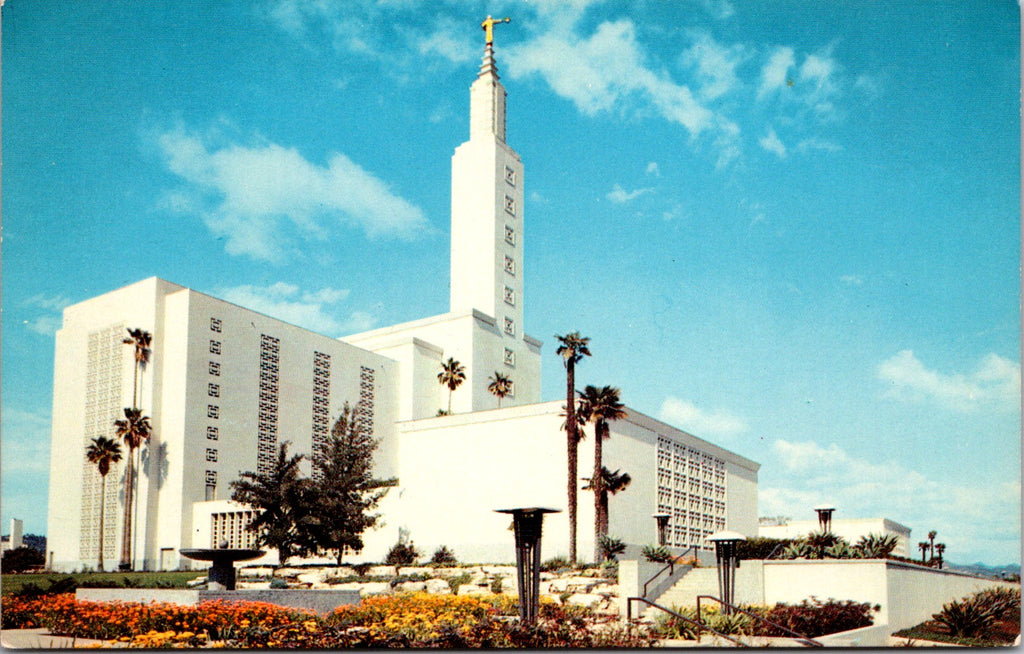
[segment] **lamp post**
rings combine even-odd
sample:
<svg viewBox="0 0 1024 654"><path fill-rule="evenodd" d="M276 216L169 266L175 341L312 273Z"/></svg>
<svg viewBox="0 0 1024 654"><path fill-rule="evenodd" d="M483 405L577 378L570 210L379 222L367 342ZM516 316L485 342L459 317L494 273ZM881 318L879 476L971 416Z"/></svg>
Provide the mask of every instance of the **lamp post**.
<svg viewBox="0 0 1024 654"><path fill-rule="evenodd" d="M814 510L817 514L820 528L823 533L830 533L831 531L832 513L836 510L835 507L830 504L823 504L814 507Z"/></svg>
<svg viewBox="0 0 1024 654"><path fill-rule="evenodd" d="M731 531L722 531L711 535L708 540L714 543L715 547L719 586L719 591L724 607L725 614L731 614L734 601L735 589L735 569L739 567L738 548L738 543L747 540L744 535Z"/></svg>
<svg viewBox="0 0 1024 654"><path fill-rule="evenodd" d="M667 546L667 531L669 518L672 517L667 513L658 512L653 514L657 524L658 536L658 546Z"/></svg>
<svg viewBox="0 0 1024 654"><path fill-rule="evenodd" d="M541 534L544 514L560 512L554 509L534 507L530 508L499 509L495 512L512 514L516 548L517 574L519 601L519 611L521 622L525 624L533 624L536 620L539 603L539 589L541 554Z"/></svg>

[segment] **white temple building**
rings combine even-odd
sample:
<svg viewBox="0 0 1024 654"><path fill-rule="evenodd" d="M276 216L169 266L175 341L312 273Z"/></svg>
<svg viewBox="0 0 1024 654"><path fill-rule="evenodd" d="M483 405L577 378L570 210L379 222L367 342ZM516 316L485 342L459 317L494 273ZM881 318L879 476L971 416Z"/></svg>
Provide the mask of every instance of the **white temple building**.
<svg viewBox="0 0 1024 654"><path fill-rule="evenodd" d="M114 437L113 423L133 401L134 347L122 343L130 327L153 334L152 360L139 378L139 407L152 418L153 436L141 450L132 546L134 570L173 569L191 564L178 553L184 548L213 546L226 539L233 546L247 546L253 537L244 531L249 508L229 502L230 484L241 472L267 470L281 442L290 440L292 452L314 455L346 402L360 410L362 424L379 441L374 474L399 480L380 507L385 525L364 535L365 549L345 559L380 561L402 532L426 555L445 544L463 561L495 562L515 560L508 516L494 509L538 505L562 510L545 519L543 557L568 554L566 435L561 426L563 399L541 403L541 342L526 333L523 256L525 227L523 163L506 141L506 95L488 42L478 76L470 88L470 139L456 149L452 161L450 312L336 340L154 277L66 308L56 337L47 557L52 568L67 571L95 566L101 545L109 569L120 557L124 460L109 473L104 498L96 466L85 461L85 447L97 436ZM668 543L672 545L708 547L707 535L725 529L757 536L757 463L628 408L628 418L613 422L604 449L604 466L629 472L633 483L610 501L610 535L632 544L654 544L659 536L653 513L669 513ZM594 523L592 493L579 490L579 558L592 560ZM466 381L452 396L452 414L439 416L449 393L438 381L441 363L451 357L465 365ZM486 387L495 370L513 379L513 391L500 407ZM579 448L579 476L589 477L593 468L592 435ZM98 530L101 502L106 519L102 544ZM548 360L560 360L549 347Z"/></svg>

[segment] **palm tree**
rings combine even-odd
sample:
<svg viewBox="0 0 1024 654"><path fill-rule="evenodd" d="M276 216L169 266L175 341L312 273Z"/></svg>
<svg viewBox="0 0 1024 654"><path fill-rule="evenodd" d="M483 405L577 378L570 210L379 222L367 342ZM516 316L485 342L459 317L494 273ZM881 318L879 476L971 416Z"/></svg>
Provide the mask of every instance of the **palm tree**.
<svg viewBox="0 0 1024 654"><path fill-rule="evenodd" d="M119 462L122 457L120 445L117 441L103 436L92 439L86 451L86 457L88 462L96 465L101 478L101 484L99 522L99 542L97 568L100 572L104 571L103 551L104 547L104 518L105 492L105 477L109 473L111 464Z"/></svg>
<svg viewBox="0 0 1024 654"><path fill-rule="evenodd" d="M598 495L601 508L601 513L604 517L604 522L605 530L607 533L609 510L609 495L614 495L626 489L631 482L631 476L627 473L620 473L619 469L613 472L602 465L601 470L601 481L602 487ZM584 478L588 483L584 486L584 490L596 491L592 476L591 478ZM597 540L601 541L601 535L599 535Z"/></svg>
<svg viewBox="0 0 1024 654"><path fill-rule="evenodd" d="M140 370L144 370L150 360L152 352L151 348L152 340L152 334L139 328L132 329L127 329L129 337L122 340L122 344L127 344L134 345L134 356L135 364L133 386L133 408L139 408L138 389L138 379Z"/></svg>
<svg viewBox="0 0 1024 654"><path fill-rule="evenodd" d="M512 388L512 382L510 378L495 370L494 376L489 378L491 382L488 387L488 391L497 397L499 410L501 407L501 400L511 392Z"/></svg>
<svg viewBox="0 0 1024 654"><path fill-rule="evenodd" d="M937 558L938 568L942 570L943 562L943 555L946 548L945 544L941 543L934 544L934 549L937 554Z"/></svg>
<svg viewBox="0 0 1024 654"><path fill-rule="evenodd" d="M591 356L587 346L590 338L581 336L577 330L564 336L554 335L560 344L555 353L562 356L567 375L566 402L567 430L568 498L569 542L569 559L574 566L577 559L576 553L577 547L576 539L577 511L578 460L577 447L579 439L575 409L575 365L585 356Z"/></svg>
<svg viewBox="0 0 1024 654"><path fill-rule="evenodd" d="M451 415L451 401L453 392L465 379L465 367L459 362L450 357L446 362L442 363L442 370L437 376L440 384L446 386L449 390L448 408L447 413Z"/></svg>
<svg viewBox="0 0 1024 654"><path fill-rule="evenodd" d="M935 555L935 546L934 541L937 535L937 531L933 530L928 532L928 538L930 546L930 554L931 554L930 558L934 559Z"/></svg>
<svg viewBox="0 0 1024 654"><path fill-rule="evenodd" d="M927 553L930 547L929 541L922 541L917 545L921 551L922 555L922 563L925 563Z"/></svg>
<svg viewBox="0 0 1024 654"><path fill-rule="evenodd" d="M588 384L579 395L579 400L584 408L584 412L595 425L594 451L594 471L591 484L595 494L595 542L599 542L601 535L608 535L608 518L601 498L608 499L604 491L604 480L601 472L603 468L603 441L610 436L609 422L623 418L627 415L623 405L619 400L620 392L618 388L607 386L600 388Z"/></svg>
<svg viewBox="0 0 1024 654"><path fill-rule="evenodd" d="M131 569L131 551L132 511L134 488L134 469L133 458L134 450L138 448L145 442L149 440L152 430L149 417L142 415L141 410L127 407L124 410L125 419L114 420L115 434L122 439L128 447L128 460L125 479L124 523L120 567L124 569Z"/></svg>

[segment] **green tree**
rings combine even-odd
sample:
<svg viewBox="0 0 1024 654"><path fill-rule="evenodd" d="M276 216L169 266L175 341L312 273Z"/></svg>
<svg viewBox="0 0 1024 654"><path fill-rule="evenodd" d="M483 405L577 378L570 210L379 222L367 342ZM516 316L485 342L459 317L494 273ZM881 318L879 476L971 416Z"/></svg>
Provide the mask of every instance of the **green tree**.
<svg viewBox="0 0 1024 654"><path fill-rule="evenodd" d="M122 457L120 444L116 440L103 436L92 439L86 450L86 458L89 463L96 465L101 478L101 488L99 506L99 540L97 568L100 572L104 571L104 514L106 494L105 489L106 476L110 471L111 465L120 461Z"/></svg>
<svg viewBox="0 0 1024 654"><path fill-rule="evenodd" d="M602 473L602 488L600 492L600 502L602 514L605 516L605 527L607 531L609 509L609 496L625 490L631 484L631 476L627 473L621 473L620 470L611 471L606 467L602 465L601 469ZM605 542L607 535L605 534L598 535L599 551L604 552L604 546L599 544ZM584 478L588 482L584 489L594 491L596 486L593 483L593 478Z"/></svg>
<svg viewBox="0 0 1024 654"><path fill-rule="evenodd" d="M946 548L946 545L942 543L935 543L934 547L937 557L937 565L940 570L943 566L943 555Z"/></svg>
<svg viewBox="0 0 1024 654"><path fill-rule="evenodd" d="M932 530L929 531L927 536L929 541L930 555L930 559L935 559L935 546L934 542L937 535L937 531Z"/></svg>
<svg viewBox="0 0 1024 654"><path fill-rule="evenodd" d="M578 451L578 443L580 438L578 430L575 397L575 366L585 356L591 356L588 348L589 338L581 336L577 330L564 336L554 335L560 344L555 353L562 357L566 372L567 385L566 392L567 471L569 539L569 557L571 565L576 565L577 559Z"/></svg>
<svg viewBox="0 0 1024 654"><path fill-rule="evenodd" d="M579 400L584 412L595 425L594 452L594 470L590 484L595 495L595 552L599 551L600 537L608 534L607 494L604 487L603 464L603 441L610 436L610 422L626 417L627 413L620 401L620 389L611 386L597 387L589 385L579 394Z"/></svg>
<svg viewBox="0 0 1024 654"><path fill-rule="evenodd" d="M280 444L277 458L271 469L263 473L247 471L240 474L240 479L231 482L233 500L250 506L257 510L257 515L246 529L256 534L258 544L278 550L280 565L285 565L289 558L309 554L316 550L313 510L314 498L310 481L299 476L299 466L304 457L300 454L289 456L287 441Z"/></svg>
<svg viewBox="0 0 1024 654"><path fill-rule="evenodd" d="M930 548L930 543L927 541L922 541L917 545L921 551L922 559L921 563L925 563L927 554Z"/></svg>
<svg viewBox="0 0 1024 654"><path fill-rule="evenodd" d="M453 392L462 384L465 379L465 368L460 362L449 357L447 361L441 364L442 370L437 376L440 384L447 387L449 392L447 415L451 415L451 404Z"/></svg>
<svg viewBox="0 0 1024 654"><path fill-rule="evenodd" d="M0 567L4 573L14 573L23 572L31 568L44 565L45 563L45 557L43 553L33 548L25 546L10 550L4 551L0 560Z"/></svg>
<svg viewBox="0 0 1024 654"><path fill-rule="evenodd" d="M346 403L341 414L335 422L325 449L313 458L314 472L313 493L315 501L315 523L314 531L317 543L322 549L336 552L337 564L341 565L343 554L346 548L359 552L363 547L362 533L377 526L380 515L372 513L389 489L397 484L397 479L375 479L372 474L373 454L378 444L359 425L359 414Z"/></svg>
<svg viewBox="0 0 1024 654"><path fill-rule="evenodd" d="M127 462L125 478L122 547L120 565L120 569L132 569L132 511L134 495L134 480L135 476L134 457L134 451L150 439L152 428L149 417L142 414L141 410L127 407L123 409L125 418L114 421L115 435L124 441L128 449Z"/></svg>
<svg viewBox="0 0 1024 654"><path fill-rule="evenodd" d="M491 382L488 387L488 391L497 397L498 404L498 408L501 408L501 400L512 392L512 382L510 378L495 370L494 376L490 377Z"/></svg>

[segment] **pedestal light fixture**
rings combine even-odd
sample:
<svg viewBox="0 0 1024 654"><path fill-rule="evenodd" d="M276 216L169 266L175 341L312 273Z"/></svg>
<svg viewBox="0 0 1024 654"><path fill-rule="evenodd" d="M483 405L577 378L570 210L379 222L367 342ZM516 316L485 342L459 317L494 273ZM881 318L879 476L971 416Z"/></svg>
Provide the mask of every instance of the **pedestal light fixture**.
<svg viewBox="0 0 1024 654"><path fill-rule="evenodd" d="M834 506L830 504L822 504L814 507L814 509L818 516L819 524L822 533L830 533L831 529L832 513L836 510Z"/></svg>
<svg viewBox="0 0 1024 654"><path fill-rule="evenodd" d="M523 624L531 624L536 621L539 603L539 590L541 555L541 534L544 514L559 512L555 509L534 507L529 508L498 509L497 512L512 514L516 548L517 573L520 619Z"/></svg>
<svg viewBox="0 0 1024 654"><path fill-rule="evenodd" d="M659 546L667 546L667 531L670 514L658 512L653 514L657 524L658 542Z"/></svg>
<svg viewBox="0 0 1024 654"><path fill-rule="evenodd" d="M738 548L738 543L747 539L744 535L733 531L723 531L714 533L707 539L714 543L715 547L720 596L725 614L731 614L734 602L735 588L735 569L739 567Z"/></svg>

